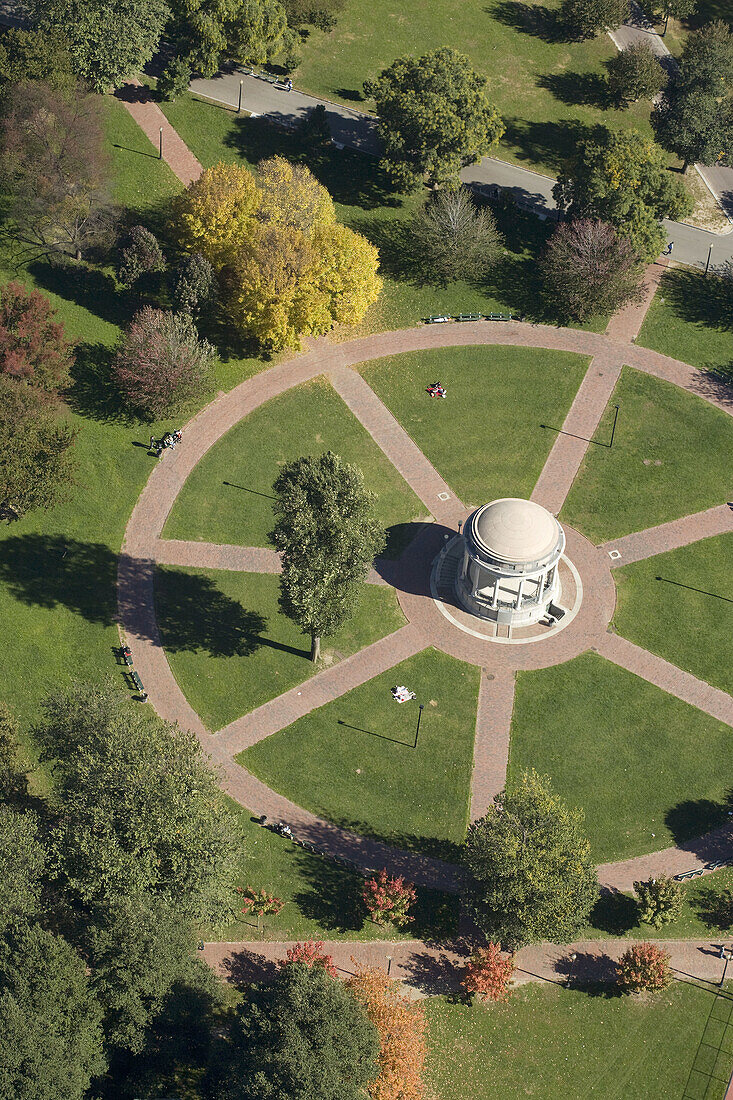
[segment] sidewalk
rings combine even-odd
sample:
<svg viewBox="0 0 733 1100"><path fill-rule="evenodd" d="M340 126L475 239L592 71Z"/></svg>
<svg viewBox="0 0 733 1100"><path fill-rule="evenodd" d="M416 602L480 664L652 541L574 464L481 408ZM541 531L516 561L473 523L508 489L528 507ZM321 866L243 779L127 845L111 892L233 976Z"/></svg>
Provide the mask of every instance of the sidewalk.
<svg viewBox="0 0 733 1100"><path fill-rule="evenodd" d="M157 104L152 101L149 90L133 78L120 88L114 95L122 103L156 149L160 148L161 130L163 158L182 183L186 186L201 175L203 167L169 122Z"/></svg>

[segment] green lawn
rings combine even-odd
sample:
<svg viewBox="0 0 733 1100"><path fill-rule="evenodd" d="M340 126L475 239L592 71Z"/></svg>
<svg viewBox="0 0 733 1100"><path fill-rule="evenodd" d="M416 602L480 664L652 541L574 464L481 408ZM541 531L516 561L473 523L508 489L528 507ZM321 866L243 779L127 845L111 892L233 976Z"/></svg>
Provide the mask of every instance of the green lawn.
<svg viewBox="0 0 733 1100"><path fill-rule="evenodd" d="M691 983L675 982L666 992L646 998L607 996L602 988L586 992L543 983L524 986L514 993L508 1004L471 1007L453 1004L443 997L427 1000L428 1024L428 1077L438 1100L517 1100L530 1096L549 1100L581 1100L599 1095L606 1100L657 1100L661 1097L695 1100L722 1100L733 1065L733 997Z"/></svg>
<svg viewBox="0 0 733 1100"><path fill-rule="evenodd" d="M541 426L560 427L588 366L588 358L570 353L499 346L451 348L393 356L361 368L365 378L464 502L476 505L502 496L529 496L556 437L555 432ZM430 399L425 392L426 385L437 379L447 387L447 400Z"/></svg>
<svg viewBox="0 0 733 1100"><path fill-rule="evenodd" d="M325 939L368 940L412 938L428 939L445 938L456 933L458 921L458 897L420 888L413 913L415 920L402 932L370 921L360 898L364 877L331 860L304 850L289 840L261 827L253 821L249 811L230 800L230 809L237 817L242 836L241 862L235 885L268 889L286 902L279 915L265 918L259 934L266 940L288 940ZM256 919L243 914L224 928L201 930L205 939L228 942L258 938Z"/></svg>
<svg viewBox="0 0 733 1100"><path fill-rule="evenodd" d="M445 0L428 6L419 0L377 0L369 6L354 0L346 0L335 29L328 34L312 29L304 46L302 63L293 75L297 87L327 98L343 101L358 109L373 109L373 102L362 103L362 85L398 57L450 46L469 56L478 72L489 78L488 96L498 107L507 129L499 149L499 156L554 175L581 135L600 122L619 128L634 126L648 134L650 104L644 100L621 112L609 106L605 94L605 62L615 54L615 48L607 34L581 44L564 41L557 19L559 0L529 4L514 0L487 0L476 8L468 8L457 0Z"/></svg>
<svg viewBox="0 0 733 1100"><path fill-rule="evenodd" d="M174 674L189 702L210 730L216 730L313 675L318 670L310 660L310 642L278 608L279 581L278 576L230 572L162 567L156 573L156 609L162 639ZM331 664L405 625L393 588L366 585L354 616L332 637L324 640L323 661Z"/></svg>
<svg viewBox="0 0 733 1100"><path fill-rule="evenodd" d="M729 370L733 364L733 306L729 283L712 276L706 279L701 272L680 268L667 271L653 300L636 342L707 371Z"/></svg>
<svg viewBox="0 0 733 1100"><path fill-rule="evenodd" d="M617 632L728 693L733 693L733 587L731 583L731 563L733 559L733 533L711 538L614 570L618 593L614 622Z"/></svg>
<svg viewBox="0 0 733 1100"><path fill-rule="evenodd" d="M728 793L733 782L732 729L621 668L589 652L565 664L537 671L519 673L514 707L508 783L515 783L522 770L529 767L550 775L554 788L569 803L586 811L585 829L597 862L623 859L663 848L701 834L726 819Z"/></svg>
<svg viewBox="0 0 733 1100"><path fill-rule="evenodd" d="M319 455L331 450L362 469L367 487L377 495L376 512L388 533L388 553L398 554L409 535L411 521L427 515L425 507L327 381L321 377L270 400L236 425L210 450L192 472L171 511L164 530L164 537L258 546L270 545L268 535L273 526L272 485L283 464L305 455Z"/></svg>
<svg viewBox="0 0 733 1100"><path fill-rule="evenodd" d="M613 449L597 445L590 446L565 503L560 517L598 543L653 526L724 502L730 492L730 472L733 467L733 418L703 400L669 383L625 367L594 438L610 440L615 403L620 407Z"/></svg>
<svg viewBox="0 0 733 1100"><path fill-rule="evenodd" d="M350 829L399 846L455 859L455 846L462 841L467 824L479 679L479 670L429 648L240 754L239 761L279 792L312 811ZM389 691L396 684L404 684L417 693L417 703L396 704ZM420 701L425 704L417 747L413 748Z"/></svg>
<svg viewBox="0 0 733 1100"><path fill-rule="evenodd" d="M536 262L552 228L551 224L513 209L495 211L506 249L486 278L469 283L460 280L443 285L414 255L407 223L428 194L422 190L406 196L395 195L374 158L349 150L338 150L332 146L314 153L305 151L294 134L269 123L266 119L245 117L186 95L171 104L161 104L166 116L206 168L222 160L254 166L262 159L278 154L307 164L334 199L338 218L378 245L384 286L380 296L359 326L343 326L344 338L371 332L412 326L431 313L510 312L536 320L550 320L540 297ZM608 318L593 318L582 327L595 331L604 331Z"/></svg>

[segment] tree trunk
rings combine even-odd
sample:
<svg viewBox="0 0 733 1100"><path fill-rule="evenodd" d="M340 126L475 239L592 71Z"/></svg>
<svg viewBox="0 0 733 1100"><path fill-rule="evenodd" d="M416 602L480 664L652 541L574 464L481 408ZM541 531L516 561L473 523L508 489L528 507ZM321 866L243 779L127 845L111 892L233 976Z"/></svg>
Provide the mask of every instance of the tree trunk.
<svg viewBox="0 0 733 1100"><path fill-rule="evenodd" d="M77 261L81 261L82 257L82 252L80 248L76 248L76 255L75 257Z"/></svg>
<svg viewBox="0 0 733 1100"><path fill-rule="evenodd" d="M320 636L312 635L311 646L311 659L314 663L319 659L320 653Z"/></svg>

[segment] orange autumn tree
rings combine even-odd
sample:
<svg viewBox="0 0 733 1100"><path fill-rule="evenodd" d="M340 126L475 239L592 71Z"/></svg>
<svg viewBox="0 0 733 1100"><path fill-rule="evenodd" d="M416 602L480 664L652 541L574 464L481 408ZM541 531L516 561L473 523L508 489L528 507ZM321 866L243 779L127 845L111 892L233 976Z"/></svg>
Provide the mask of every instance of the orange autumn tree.
<svg viewBox="0 0 733 1100"><path fill-rule="evenodd" d="M399 991L399 983L390 979L382 969L357 965L356 974L347 983L349 989L365 1009L368 1017L376 1028L380 1038L379 1075L366 1087L370 1100L424 1100L425 1092L423 1073L426 1050L424 1035L426 1024L424 1009L420 1002L413 1002Z"/></svg>
<svg viewBox="0 0 733 1100"><path fill-rule="evenodd" d="M478 996L480 1000L507 1001L509 994L509 987L514 969L513 957L503 955L499 944L490 941L487 946L478 948L472 953L467 963L460 983L468 997Z"/></svg>

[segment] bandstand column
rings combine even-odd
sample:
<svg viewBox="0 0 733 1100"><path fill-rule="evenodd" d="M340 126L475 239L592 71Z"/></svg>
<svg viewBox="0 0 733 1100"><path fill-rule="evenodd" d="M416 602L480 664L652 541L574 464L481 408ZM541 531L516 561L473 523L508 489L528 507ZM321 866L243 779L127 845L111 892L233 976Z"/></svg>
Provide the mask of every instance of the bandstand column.
<svg viewBox="0 0 733 1100"><path fill-rule="evenodd" d="M519 610L522 605L522 601L524 586L524 576L520 580L517 592L516 603L516 609Z"/></svg>

